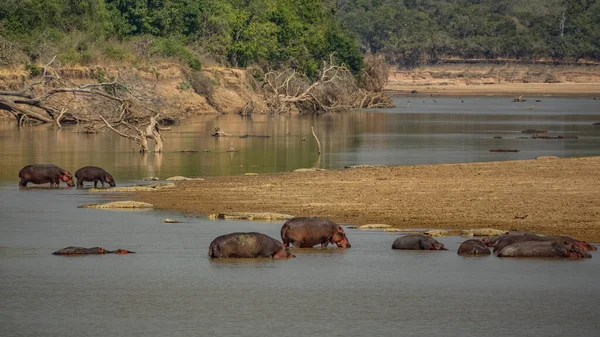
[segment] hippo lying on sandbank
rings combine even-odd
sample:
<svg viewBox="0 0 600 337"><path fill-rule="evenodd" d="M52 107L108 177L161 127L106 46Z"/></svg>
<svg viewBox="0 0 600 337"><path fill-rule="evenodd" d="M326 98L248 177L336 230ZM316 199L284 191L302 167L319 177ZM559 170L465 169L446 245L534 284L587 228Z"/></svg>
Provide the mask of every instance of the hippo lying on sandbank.
<svg viewBox="0 0 600 337"><path fill-rule="evenodd" d="M523 257L546 258L563 258L574 259L591 258L591 255L581 248L571 244L566 244L550 241L526 241L524 242L518 242L507 246L495 254L499 257Z"/></svg>
<svg viewBox="0 0 600 337"><path fill-rule="evenodd" d="M329 243L334 244L342 248L350 248L351 246L345 232L341 226L325 218L313 217L297 217L291 219L284 223L281 229L281 237L285 246L289 247L290 243L296 248L311 248L319 243L322 248L326 248Z"/></svg>
<svg viewBox="0 0 600 337"><path fill-rule="evenodd" d="M127 254L136 253L131 251L123 249L119 249L111 251L110 250L106 250L100 247L95 247L89 248L70 246L59 250L52 253L54 255L73 255L96 254Z"/></svg>
<svg viewBox="0 0 600 337"><path fill-rule="evenodd" d="M459 247L457 253L459 255L476 255L474 256L490 255L491 253L489 248L480 240L475 239L471 239L463 242Z"/></svg>
<svg viewBox="0 0 600 337"><path fill-rule="evenodd" d="M74 186L71 173L58 166L51 164L35 164L26 166L20 170L19 175L20 181L18 186L26 187L29 182L36 184L41 184L50 183L50 186L54 186L58 187L61 181L66 183L70 187Z"/></svg>
<svg viewBox="0 0 600 337"><path fill-rule="evenodd" d="M283 243L264 234L255 232L245 233L238 232L220 236L213 240L210 245L208 255L212 258L256 258L260 257L283 258L295 257L287 248Z"/></svg>
<svg viewBox="0 0 600 337"><path fill-rule="evenodd" d="M398 238L393 242L392 249L411 250L447 250L444 245L433 238L423 234L407 234L409 235L402 236Z"/></svg>

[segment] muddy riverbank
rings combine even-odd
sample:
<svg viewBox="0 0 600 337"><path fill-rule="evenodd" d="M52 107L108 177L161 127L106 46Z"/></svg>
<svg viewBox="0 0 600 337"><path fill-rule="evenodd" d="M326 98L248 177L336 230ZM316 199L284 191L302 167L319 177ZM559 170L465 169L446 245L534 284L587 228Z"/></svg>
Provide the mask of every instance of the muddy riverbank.
<svg viewBox="0 0 600 337"><path fill-rule="evenodd" d="M398 228L435 228L456 229L489 227L505 230L525 230L548 234L570 235L595 242L600 242L600 178L597 173L600 162L600 157L549 159L478 163L356 168L339 170L219 177L208 177L203 181L177 182L177 189L135 193L136 200L152 203L158 208L200 215L230 212L277 212L302 216L310 215L327 217L339 222L355 224L385 223Z"/></svg>

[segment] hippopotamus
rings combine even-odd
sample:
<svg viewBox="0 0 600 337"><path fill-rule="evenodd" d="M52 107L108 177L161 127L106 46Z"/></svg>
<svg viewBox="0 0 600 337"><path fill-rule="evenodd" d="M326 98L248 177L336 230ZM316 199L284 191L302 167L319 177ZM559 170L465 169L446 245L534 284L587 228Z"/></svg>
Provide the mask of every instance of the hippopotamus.
<svg viewBox="0 0 600 337"><path fill-rule="evenodd" d="M546 237L545 236L546 240L567 244L571 244L580 248L586 251L597 251L596 247L589 244L588 242L575 239L571 237L567 236L548 236L550 237Z"/></svg>
<svg viewBox="0 0 600 337"><path fill-rule="evenodd" d="M496 254L500 251L505 247L512 244L519 242L534 241L548 241L547 238L539 235L527 233L528 234L514 235L509 235L503 238L498 240L493 247L494 249L494 254Z"/></svg>
<svg viewBox="0 0 600 337"><path fill-rule="evenodd" d="M262 233L253 232L245 233L237 232L220 236L213 240L210 245L208 255L212 258L247 258L268 257L277 259L280 258L291 258L295 257L287 248L283 243Z"/></svg>
<svg viewBox="0 0 600 337"><path fill-rule="evenodd" d="M491 255L490 249L480 240L474 239L470 239L463 242L459 247L457 253L459 255L476 255L474 256L483 255Z"/></svg>
<svg viewBox="0 0 600 337"><path fill-rule="evenodd" d="M482 238L482 242L488 246L489 247L493 247L498 241L507 237L507 236L520 235L531 235L540 236L536 234L528 232L520 231L510 231L503 234L491 237L492 238Z"/></svg>
<svg viewBox="0 0 600 337"><path fill-rule="evenodd" d="M131 251L123 249L119 249L111 251L110 250L106 250L100 247L95 247L89 248L70 246L59 250L52 253L54 255L72 255L95 254L125 254L136 253Z"/></svg>
<svg viewBox="0 0 600 337"><path fill-rule="evenodd" d="M50 186L54 186L58 187L61 180L69 186L74 186L74 185L71 173L53 164L35 164L26 166L19 171L19 175L20 179L19 186L26 187L27 183L30 182L36 184L41 184L50 183Z"/></svg>
<svg viewBox="0 0 600 337"><path fill-rule="evenodd" d="M285 246L289 247L290 243L296 248L311 248L319 243L322 248L326 248L329 243L334 244L342 248L350 248L351 246L345 232L341 226L325 218L313 217L295 217L285 222L281 229L281 237Z"/></svg>
<svg viewBox="0 0 600 337"><path fill-rule="evenodd" d="M574 259L591 258L591 255L582 249L572 244L566 244L550 241L527 241L523 242L514 243L505 247L496 254L499 257L528 257L551 258L565 258Z"/></svg>
<svg viewBox="0 0 600 337"><path fill-rule="evenodd" d="M433 238L423 234L407 234L409 235L402 236L398 238L393 242L392 249L413 250L447 250L444 245L439 242Z"/></svg>
<svg viewBox="0 0 600 337"><path fill-rule="evenodd" d="M85 181L94 182L94 187L96 188L98 182L101 182L103 189L106 181L112 187L116 186L114 179L111 174L99 167L93 166L86 166L79 169L75 172L75 176L77 179L77 187L83 187L83 182Z"/></svg>

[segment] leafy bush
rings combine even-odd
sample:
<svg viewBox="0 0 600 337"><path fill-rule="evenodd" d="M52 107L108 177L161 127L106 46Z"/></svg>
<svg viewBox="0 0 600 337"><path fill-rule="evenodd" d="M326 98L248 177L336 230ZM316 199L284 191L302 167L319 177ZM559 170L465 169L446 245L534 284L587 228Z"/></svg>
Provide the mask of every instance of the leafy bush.
<svg viewBox="0 0 600 337"><path fill-rule="evenodd" d="M201 71L201 63L178 39L171 37L167 38L159 38L155 39L150 47L150 54L166 57L172 57L187 62L188 66L192 69L196 71Z"/></svg>

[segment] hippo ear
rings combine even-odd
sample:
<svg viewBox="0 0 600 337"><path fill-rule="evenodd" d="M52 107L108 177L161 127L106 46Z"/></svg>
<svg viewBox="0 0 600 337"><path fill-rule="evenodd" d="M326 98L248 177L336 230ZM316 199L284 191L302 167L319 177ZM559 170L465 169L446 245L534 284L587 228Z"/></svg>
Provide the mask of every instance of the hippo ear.
<svg viewBox="0 0 600 337"><path fill-rule="evenodd" d="M342 227L338 225L336 228L337 232L342 233L346 234L345 233Z"/></svg>

